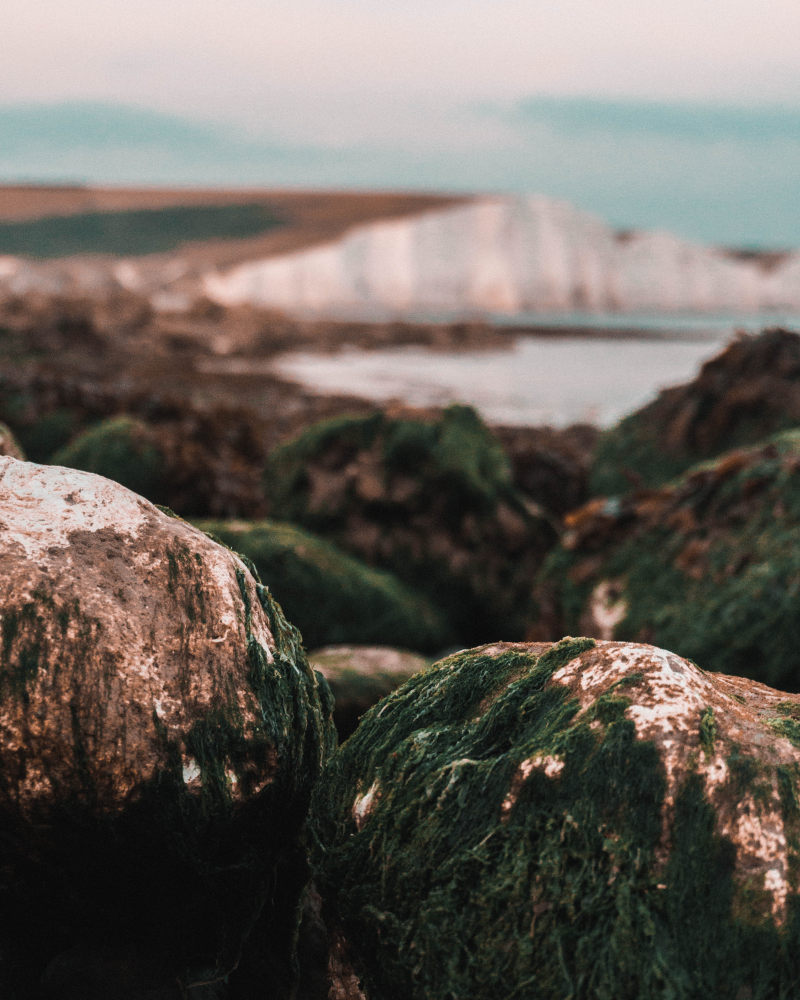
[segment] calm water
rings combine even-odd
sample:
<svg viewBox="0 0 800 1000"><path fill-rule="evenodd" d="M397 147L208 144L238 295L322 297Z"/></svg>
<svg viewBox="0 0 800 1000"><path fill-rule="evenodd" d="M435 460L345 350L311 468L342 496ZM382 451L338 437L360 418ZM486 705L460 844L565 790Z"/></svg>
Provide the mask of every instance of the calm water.
<svg viewBox="0 0 800 1000"><path fill-rule="evenodd" d="M325 393L349 393L380 402L399 400L419 406L464 402L474 405L489 422L519 425L549 424L557 427L586 420L606 427L655 396L659 389L692 379L703 362L718 353L741 328L757 331L763 324L756 319L738 323L726 318L693 320L685 318L667 330L654 324L650 331L640 317L627 319L616 316L596 325L595 332L566 336L520 337L512 341L508 349L450 354L409 347L370 351L350 349L329 357L306 353L286 354L275 363L278 373ZM566 329L577 319L562 316L557 319ZM629 322L637 334L619 335Z"/></svg>

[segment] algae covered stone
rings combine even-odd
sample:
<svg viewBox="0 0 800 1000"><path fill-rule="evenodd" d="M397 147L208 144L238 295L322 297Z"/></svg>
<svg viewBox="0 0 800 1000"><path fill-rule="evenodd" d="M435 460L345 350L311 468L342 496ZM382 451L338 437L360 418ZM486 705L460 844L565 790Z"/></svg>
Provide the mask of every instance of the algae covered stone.
<svg viewBox="0 0 800 1000"><path fill-rule="evenodd" d="M731 452L691 470L662 489L606 500L597 500L569 514L562 542L550 555L537 585L538 616L530 632L531 638L547 638L571 632L606 638L655 642L714 670L742 674L788 690L800 690L800 439L800 432L788 431L757 447Z"/></svg>
<svg viewBox="0 0 800 1000"><path fill-rule="evenodd" d="M425 651L442 651L451 639L444 617L426 600L406 587L392 574L372 568L322 538L290 524L268 520L253 521L197 521L199 526L251 560L291 621L299 629L308 648L324 645L348 643L365 645L378 643Z"/></svg>
<svg viewBox="0 0 800 1000"><path fill-rule="evenodd" d="M197 981L258 981L269 995L288 996L298 898L307 875L302 831L310 790L331 743L330 698L308 666L298 635L246 563L193 527L116 484L91 474L0 458L0 875L0 983L20 994L61 954L98 944L133 950L155 976L189 990Z"/></svg>
<svg viewBox="0 0 800 1000"><path fill-rule="evenodd" d="M532 577L557 536L550 520L513 489L510 465L501 448L472 408L455 405L436 415L407 412L342 417L315 425L271 454L264 477L273 515L316 531L371 564L389 570L442 609L461 643L494 638L522 638L529 615Z"/></svg>
<svg viewBox="0 0 800 1000"><path fill-rule="evenodd" d="M800 700L745 679L705 673L693 664L654 646L566 638L558 644L495 644L455 654L416 676L372 710L332 760L315 791L312 809L316 874L329 928L332 979L360 977L362 993L373 1000L448 1000L452 998L574 1000L685 1000L707 996L772 1000L795 996L800 969L800 751Z"/></svg>
<svg viewBox="0 0 800 1000"><path fill-rule="evenodd" d="M774 327L756 335L739 335L724 351L704 364L694 381L662 391L657 399L628 416L599 437L590 475L590 489L596 496L629 492L632 487L651 487L661 485L698 462L713 457L729 449L755 444L769 435L800 424L800 333Z"/></svg>
<svg viewBox="0 0 800 1000"><path fill-rule="evenodd" d="M349 737L355 729L361 716L380 700L398 688L410 678L428 665L427 659L412 652L385 647L337 645L313 650L308 655L312 668L320 672L329 684L334 698L334 720L340 742Z"/></svg>

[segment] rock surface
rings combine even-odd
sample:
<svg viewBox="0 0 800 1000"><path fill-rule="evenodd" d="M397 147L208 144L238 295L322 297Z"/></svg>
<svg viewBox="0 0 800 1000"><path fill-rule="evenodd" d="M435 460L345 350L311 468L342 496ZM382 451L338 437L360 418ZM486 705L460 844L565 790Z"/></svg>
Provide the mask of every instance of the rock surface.
<svg viewBox="0 0 800 1000"><path fill-rule="evenodd" d="M522 638L529 615L533 576L556 537L552 522L513 488L509 461L474 410L454 405L440 414L429 415L411 411L339 418L316 425L271 454L265 474L265 486L273 515L316 531L371 564L389 570L444 611L460 644L497 637Z"/></svg>
<svg viewBox="0 0 800 1000"><path fill-rule="evenodd" d="M290 620L301 631L306 648L339 643L367 644L380 642L407 648L434 652L444 649L450 638L445 621L430 603L404 586L392 574L371 568L318 536L289 524L270 520L255 521L198 521L199 526L251 560Z"/></svg>
<svg viewBox="0 0 800 1000"><path fill-rule="evenodd" d="M533 997L549 1000L607 997L622 1000L745 996L754 1000L792 997L800 970L800 722L800 700L742 678L706 673L692 663L654 646L567 638L557 644L495 644L455 654L415 677L369 713L325 771L312 804L316 875L331 938L331 994L352 995L354 968L364 996L384 1000Z"/></svg>
<svg viewBox="0 0 800 1000"><path fill-rule="evenodd" d="M800 631L797 626L800 603L800 555L796 546L800 524L800 432L788 431L755 448L735 450L691 470L663 488L608 500L595 500L568 515L561 543L551 554L537 584L539 614L528 635L536 639L577 631L597 638L653 641L714 670L740 674L789 690L800 690Z"/></svg>
<svg viewBox="0 0 800 1000"><path fill-rule="evenodd" d="M77 946L133 950L150 974L188 990L199 980L220 982L231 972L231 987L252 977L272 995L287 996L292 975L292 918L306 874L300 839L308 796L329 745L329 692L321 691L294 631L264 587L241 560L199 531L116 484L91 474L0 458L0 613L2 624L0 675L0 814L4 834L0 854L0 975L24 997L47 965Z"/></svg>
<svg viewBox="0 0 800 1000"><path fill-rule="evenodd" d="M777 431L800 425L800 334L775 327L755 336L740 336L718 355L703 365L693 382L662 391L656 400L632 414L599 437L590 474L590 489L596 496L628 492L631 488L659 486L699 461L713 457L728 449L756 443Z"/></svg>
<svg viewBox="0 0 800 1000"><path fill-rule="evenodd" d="M386 647L337 645L314 650L309 653L310 665L324 676L334 696L334 719L340 743L349 737L356 728L360 717L384 697L394 691L430 663L426 658L410 652Z"/></svg>

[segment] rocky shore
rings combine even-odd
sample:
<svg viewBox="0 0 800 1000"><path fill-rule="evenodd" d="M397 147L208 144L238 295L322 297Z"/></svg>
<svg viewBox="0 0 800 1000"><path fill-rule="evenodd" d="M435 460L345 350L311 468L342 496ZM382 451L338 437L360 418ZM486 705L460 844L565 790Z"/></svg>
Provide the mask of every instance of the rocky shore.
<svg viewBox="0 0 800 1000"><path fill-rule="evenodd" d="M325 351L343 343L487 343L483 327L302 325L277 316L210 307L171 321L131 295L111 307L92 300L6 300L0 311L0 993L11 1000L257 1000L450 1000L465 997L790 1000L800 980L800 673L796 541L800 519L800 335L778 329L735 341L696 376L609 429L489 428L468 406L422 411L315 394L274 377L243 374L248 358L268 359L298 338Z"/></svg>

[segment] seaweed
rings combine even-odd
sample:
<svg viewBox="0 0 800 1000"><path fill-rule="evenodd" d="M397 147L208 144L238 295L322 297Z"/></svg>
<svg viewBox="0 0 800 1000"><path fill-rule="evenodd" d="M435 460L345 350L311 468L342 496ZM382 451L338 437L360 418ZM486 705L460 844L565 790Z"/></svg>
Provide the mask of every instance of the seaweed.
<svg viewBox="0 0 800 1000"><path fill-rule="evenodd" d="M662 839L667 777L654 744L639 739L626 711L633 682L611 689L583 713L567 688L549 682L557 667L591 649L592 641L567 639L549 649L465 650L421 673L369 712L326 768L312 800L313 864L330 925L341 928L367 995L389 1000L493 1000L697 1000L709 996L787 1000L796 994L800 975L800 913L795 895L790 897L785 926L776 925L760 893L734 877L735 848L717 832L716 815L695 770L675 789L666 858ZM786 771L780 786L788 808L797 811L797 773ZM748 788L761 774L740 753L738 779ZM705 712L705 744L712 740L712 716Z"/></svg>
<svg viewBox="0 0 800 1000"><path fill-rule="evenodd" d="M616 512L605 506L602 516L586 513L588 524L582 523L583 511L572 514L576 529L548 556L537 582L539 621L536 635L590 630L587 612L598 584L612 581L624 612L613 627L614 639L652 642L715 671L746 676L787 691L800 690L800 558L796 543L800 514L800 434L789 430L748 451L734 452L690 470L666 488L618 503Z"/></svg>
<svg viewBox="0 0 800 1000"><path fill-rule="evenodd" d="M452 638L441 616L431 604L404 586L390 573L371 568L318 536L285 523L263 520L251 522L197 521L197 526L250 558L279 601L288 618L300 631L308 648L345 643L366 645L379 644L426 651L438 651L446 647Z"/></svg>
<svg viewBox="0 0 800 1000"><path fill-rule="evenodd" d="M273 515L319 533L371 565L389 571L443 612L458 643L472 643L497 638L522 639L530 614L531 578L556 538L555 526L513 488L510 460L472 408L453 405L435 417L371 415L342 417L317 424L270 453L263 482Z"/></svg>

